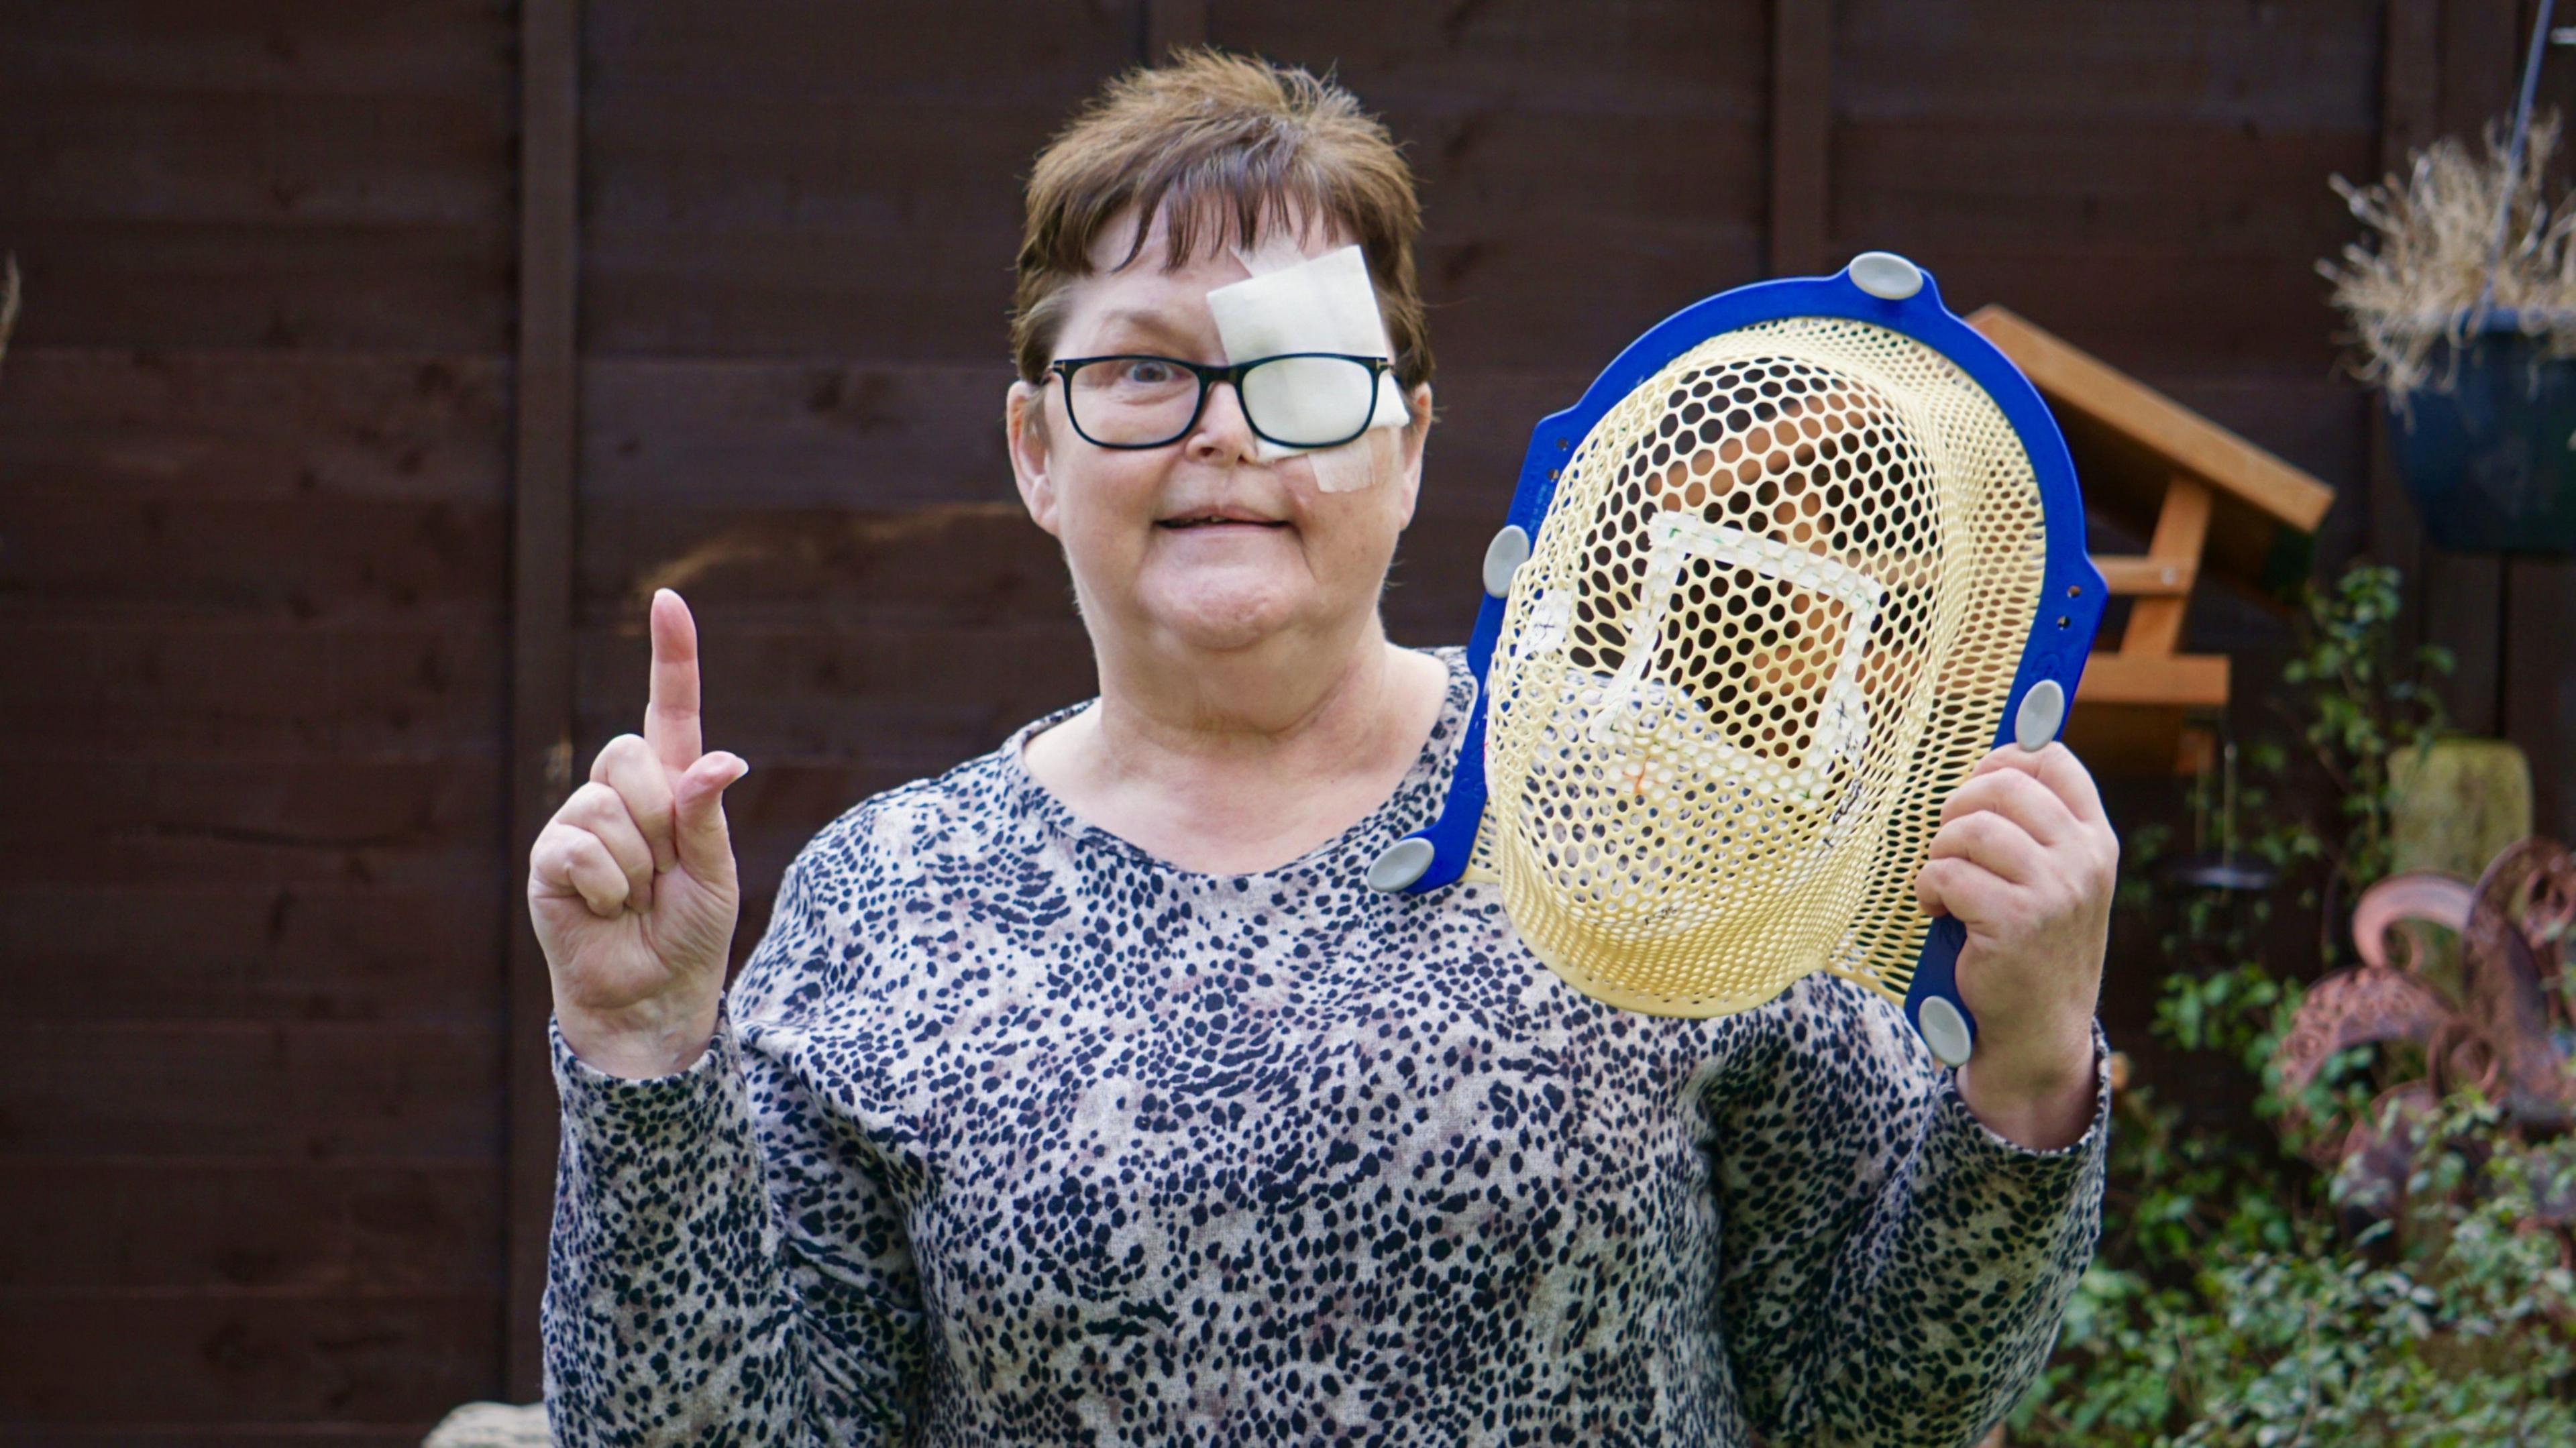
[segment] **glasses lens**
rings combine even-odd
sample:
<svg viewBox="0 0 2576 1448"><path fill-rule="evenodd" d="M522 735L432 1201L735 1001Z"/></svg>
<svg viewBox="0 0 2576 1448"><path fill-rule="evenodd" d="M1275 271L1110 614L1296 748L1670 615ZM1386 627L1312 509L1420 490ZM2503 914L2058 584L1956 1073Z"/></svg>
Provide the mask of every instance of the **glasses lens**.
<svg viewBox="0 0 2576 1448"><path fill-rule="evenodd" d="M1170 441L1186 430L1198 403L1198 377L1167 359L1128 356L1094 360L1072 370L1067 393L1073 420L1081 432L1097 442L1110 445L1154 445Z"/></svg>
<svg viewBox="0 0 2576 1448"><path fill-rule="evenodd" d="M1254 428L1284 446L1329 447L1354 438L1371 421L1376 388L1374 375L1367 364L1344 357L1288 356L1261 361L1245 373L1241 397L1248 419Z"/></svg>

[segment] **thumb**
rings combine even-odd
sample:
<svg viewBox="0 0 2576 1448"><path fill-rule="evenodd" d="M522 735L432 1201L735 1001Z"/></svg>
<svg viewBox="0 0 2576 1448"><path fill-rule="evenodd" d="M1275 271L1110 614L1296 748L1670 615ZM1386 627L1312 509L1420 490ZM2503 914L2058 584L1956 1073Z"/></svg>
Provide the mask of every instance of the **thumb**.
<svg viewBox="0 0 2576 1448"><path fill-rule="evenodd" d="M679 864L697 879L711 885L731 885L736 870L721 800L722 792L749 772L749 764L729 752L719 751L704 755L674 779L675 841Z"/></svg>

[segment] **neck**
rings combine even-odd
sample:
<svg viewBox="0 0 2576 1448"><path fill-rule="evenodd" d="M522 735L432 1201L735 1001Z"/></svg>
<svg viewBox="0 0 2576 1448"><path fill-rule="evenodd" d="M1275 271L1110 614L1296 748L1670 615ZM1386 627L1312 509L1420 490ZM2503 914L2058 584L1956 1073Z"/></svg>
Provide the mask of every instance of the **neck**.
<svg viewBox="0 0 2576 1448"><path fill-rule="evenodd" d="M1103 689L1099 705L1031 739L1022 757L1032 774L1077 814L1181 868L1217 873L1272 869L1341 834L1385 800L1416 760L1442 705L1448 674L1438 660L1389 645L1372 611L1363 624L1330 646L1303 639L1274 639L1240 650L1165 656L1130 651L1094 633Z"/></svg>
<svg viewBox="0 0 2576 1448"><path fill-rule="evenodd" d="M1373 609L1356 627L1327 634L1282 632L1241 650L1207 651L1157 639L1130 645L1095 639L1102 693L1096 717L1103 764L1116 774L1162 774L1175 766L1227 771L1278 767L1302 758L1344 759L1371 754L1391 725L1402 728L1401 709L1391 708L1397 683L1392 651Z"/></svg>

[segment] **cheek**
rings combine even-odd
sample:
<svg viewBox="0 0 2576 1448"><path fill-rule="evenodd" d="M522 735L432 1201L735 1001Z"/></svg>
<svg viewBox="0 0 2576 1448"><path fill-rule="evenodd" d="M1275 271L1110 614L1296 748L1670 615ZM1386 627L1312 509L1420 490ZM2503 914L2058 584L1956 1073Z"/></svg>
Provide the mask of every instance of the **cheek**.
<svg viewBox="0 0 2576 1448"><path fill-rule="evenodd" d="M1085 453L1057 471L1057 506L1061 532L1070 547L1131 552L1141 545L1141 530L1151 522L1152 500L1157 494L1159 470L1153 463L1139 461L1139 456L1086 448Z"/></svg>
<svg viewBox="0 0 2576 1448"><path fill-rule="evenodd" d="M1355 568L1383 568L1394 552L1407 520L1399 484L1390 476L1382 475L1381 481L1364 490L1320 497L1315 536L1324 542L1325 552Z"/></svg>

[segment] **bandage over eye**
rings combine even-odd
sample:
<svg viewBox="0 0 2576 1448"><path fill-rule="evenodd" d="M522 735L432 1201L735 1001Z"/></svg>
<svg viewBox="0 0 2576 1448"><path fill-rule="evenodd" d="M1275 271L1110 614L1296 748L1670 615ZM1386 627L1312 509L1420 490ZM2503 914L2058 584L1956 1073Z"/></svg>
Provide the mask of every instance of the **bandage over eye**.
<svg viewBox="0 0 2576 1448"><path fill-rule="evenodd" d="M1229 363L1300 353L1328 353L1367 357L1393 356L1361 249L1354 244L1311 259L1283 238L1257 252L1234 252L1254 276L1205 294ZM1368 415L1368 430L1400 427L1410 420L1401 389L1391 372L1378 375L1372 414L1356 367L1320 361L1281 362L1259 369L1246 382L1246 407L1266 437L1256 436L1256 457L1265 464L1300 455L1310 456L1321 491L1342 493L1367 486L1381 475L1366 449L1367 436L1322 449L1286 445L1273 438L1339 435L1348 431L1348 417Z"/></svg>

